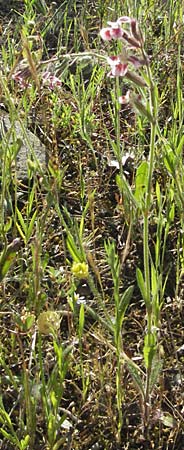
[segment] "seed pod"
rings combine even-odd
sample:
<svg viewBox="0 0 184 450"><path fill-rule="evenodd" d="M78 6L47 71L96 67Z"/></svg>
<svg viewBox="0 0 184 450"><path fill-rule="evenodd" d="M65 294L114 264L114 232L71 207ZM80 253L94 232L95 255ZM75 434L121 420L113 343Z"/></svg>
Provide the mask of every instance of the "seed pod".
<svg viewBox="0 0 184 450"><path fill-rule="evenodd" d="M136 48L140 48L141 46L140 41L136 39L128 33L125 31L123 31L122 36L123 39L127 42L133 47Z"/></svg>
<svg viewBox="0 0 184 450"><path fill-rule="evenodd" d="M142 46L143 42L143 37L138 25L138 23L136 19L132 19L130 23L131 31L132 35L136 41L138 41Z"/></svg>
<svg viewBox="0 0 184 450"><path fill-rule="evenodd" d="M127 71L126 76L127 79L133 82L136 86L144 87L148 86L147 85L142 77L141 77L135 73L133 72Z"/></svg>

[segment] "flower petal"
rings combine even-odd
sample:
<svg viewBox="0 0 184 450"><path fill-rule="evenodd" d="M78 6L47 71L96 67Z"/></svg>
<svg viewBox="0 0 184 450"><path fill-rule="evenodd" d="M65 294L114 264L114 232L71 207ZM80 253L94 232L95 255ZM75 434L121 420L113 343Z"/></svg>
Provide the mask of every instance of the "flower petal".
<svg viewBox="0 0 184 450"><path fill-rule="evenodd" d="M111 28L110 33L112 38L117 39L121 38L123 35L123 31L121 27L113 27L115 28Z"/></svg>
<svg viewBox="0 0 184 450"><path fill-rule="evenodd" d="M100 35L102 39L106 41L110 41L112 39L111 32L111 28L102 28L100 31Z"/></svg>
<svg viewBox="0 0 184 450"><path fill-rule="evenodd" d="M108 56L107 59L108 64L111 66L117 65L116 64L121 62L119 56Z"/></svg>
<svg viewBox="0 0 184 450"><path fill-rule="evenodd" d="M131 23L132 20L133 19L128 16L123 16L119 18L118 17L117 22L118 24L127 23Z"/></svg>
<svg viewBox="0 0 184 450"><path fill-rule="evenodd" d="M111 71L113 76L125 76L127 72L128 66L128 64L124 63L119 63L114 65L113 64Z"/></svg>
<svg viewBox="0 0 184 450"><path fill-rule="evenodd" d="M109 21L107 23L110 27L115 28L119 28L119 24L118 21L113 22Z"/></svg>

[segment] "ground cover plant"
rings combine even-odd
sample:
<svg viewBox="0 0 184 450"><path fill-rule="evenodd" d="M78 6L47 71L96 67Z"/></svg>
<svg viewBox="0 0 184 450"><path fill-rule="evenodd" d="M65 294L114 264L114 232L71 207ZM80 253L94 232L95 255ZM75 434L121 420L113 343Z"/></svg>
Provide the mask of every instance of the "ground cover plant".
<svg viewBox="0 0 184 450"><path fill-rule="evenodd" d="M50 450L68 449L79 450L157 449L184 450L183 355L184 240L183 105L183 5L179 0L105 1L98 0L51 2L47 0L8 1L1 6L1 55L0 78L1 107L0 150L1 167L0 228L1 232L0 277L0 368L0 449L7 450L19 449ZM41 140L45 161L39 159L30 138L30 131ZM22 135L28 153L21 162L24 170L20 171L17 159L21 153Z"/></svg>

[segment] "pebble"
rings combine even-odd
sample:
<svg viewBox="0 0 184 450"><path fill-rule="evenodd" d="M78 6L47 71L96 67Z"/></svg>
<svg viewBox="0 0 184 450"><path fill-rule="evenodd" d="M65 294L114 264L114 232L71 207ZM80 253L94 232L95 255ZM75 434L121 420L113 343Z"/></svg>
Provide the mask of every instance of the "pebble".
<svg viewBox="0 0 184 450"><path fill-rule="evenodd" d="M26 128L21 121L16 120L12 122L11 121L8 113L3 112L5 111L0 111L0 158L4 158L5 152L11 160L11 167L16 170L17 179L24 180L28 178L28 161L32 161L36 171L40 169L40 165L43 169L46 164L46 148L45 146L36 135ZM15 158L13 157L15 152Z"/></svg>

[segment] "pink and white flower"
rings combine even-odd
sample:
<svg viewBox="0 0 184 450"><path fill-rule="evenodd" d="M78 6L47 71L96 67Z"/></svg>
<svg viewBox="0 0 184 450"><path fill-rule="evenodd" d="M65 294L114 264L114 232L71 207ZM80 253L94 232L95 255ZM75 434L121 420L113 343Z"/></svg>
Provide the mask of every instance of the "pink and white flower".
<svg viewBox="0 0 184 450"><path fill-rule="evenodd" d="M112 39L118 39L122 38L123 34L123 31L121 27L113 27L115 28L111 28L110 34L111 34Z"/></svg>
<svg viewBox="0 0 184 450"><path fill-rule="evenodd" d="M105 28L102 28L100 31L100 35L103 40L105 40L109 41L113 39L119 39L122 37L123 33L123 31L121 27L118 22L108 22L109 27Z"/></svg>
<svg viewBox="0 0 184 450"><path fill-rule="evenodd" d="M119 103L123 105L127 105L130 101L130 90L128 90L125 95L120 96L118 100L119 100Z"/></svg>
<svg viewBox="0 0 184 450"><path fill-rule="evenodd" d="M43 85L47 85L50 90L52 90L57 87L60 87L62 84L61 80L57 77L56 76L51 74L49 71L45 71L43 74L42 79L42 83Z"/></svg>
<svg viewBox="0 0 184 450"><path fill-rule="evenodd" d="M100 30L100 34L101 38L105 41L110 41L112 39L111 34L111 29L110 27L108 28L103 28Z"/></svg>
<svg viewBox="0 0 184 450"><path fill-rule="evenodd" d="M140 48L143 40L142 35L139 29L138 23L136 19L128 17L129 16L123 16L119 18L118 18L116 22L112 22L110 21L106 23L109 25L107 28L102 28L100 31L100 35L103 40L108 41L112 40L113 39L123 39L127 42L134 48ZM121 25L128 23L130 26L130 33L122 29Z"/></svg>
<svg viewBox="0 0 184 450"><path fill-rule="evenodd" d="M12 79L19 84L22 89L27 89L25 88L31 87L31 82L30 84L29 80L31 76L30 70L28 66L24 68L19 70L15 73L12 74Z"/></svg>
<svg viewBox="0 0 184 450"><path fill-rule="evenodd" d="M125 76L128 68L128 63L122 59L121 61L121 56L110 56L112 57L107 57L107 61L111 67L111 71L109 72L108 76L112 77L121 76Z"/></svg>
<svg viewBox="0 0 184 450"><path fill-rule="evenodd" d="M117 77L118 76L125 76L127 72L128 66L128 64L127 63L123 63L119 62L120 63L116 64L113 65L110 73L109 76Z"/></svg>

